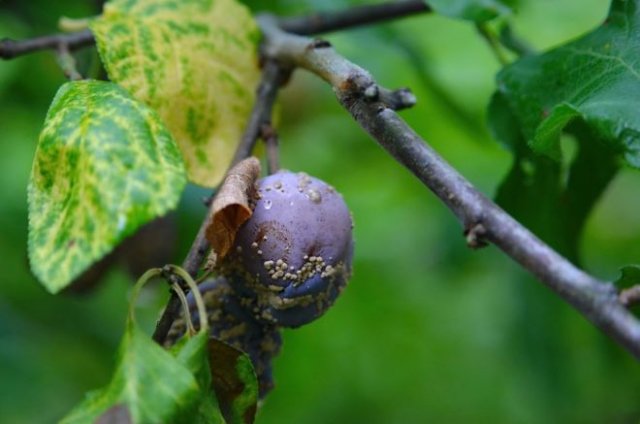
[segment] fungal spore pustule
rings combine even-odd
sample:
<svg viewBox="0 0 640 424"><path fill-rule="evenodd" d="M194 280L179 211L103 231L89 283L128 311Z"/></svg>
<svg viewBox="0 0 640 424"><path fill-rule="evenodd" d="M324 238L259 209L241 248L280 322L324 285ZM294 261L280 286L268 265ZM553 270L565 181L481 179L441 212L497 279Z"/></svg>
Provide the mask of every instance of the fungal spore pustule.
<svg viewBox="0 0 640 424"><path fill-rule="evenodd" d="M324 313L333 303L350 278L353 247L351 215L341 195L332 187L320 180L303 173L281 171L257 181L258 195L252 217L238 230L233 248L220 265L220 273L226 276L245 307L252 311L255 318L267 323L285 327L297 327L315 319Z"/></svg>

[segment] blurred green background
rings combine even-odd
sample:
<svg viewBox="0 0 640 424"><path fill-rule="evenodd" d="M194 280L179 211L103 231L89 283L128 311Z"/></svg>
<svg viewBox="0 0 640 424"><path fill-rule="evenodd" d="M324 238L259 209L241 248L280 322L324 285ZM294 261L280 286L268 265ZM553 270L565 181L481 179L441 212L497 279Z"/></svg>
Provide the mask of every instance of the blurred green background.
<svg viewBox="0 0 640 424"><path fill-rule="evenodd" d="M640 419L640 367L624 352L493 247L474 252L466 249L459 224L436 198L370 140L336 102L329 87L299 70L282 94L281 139L283 166L322 178L342 192L354 214L356 243L355 276L335 307L323 318L301 329L285 331L283 351L275 363L276 386L259 413L258 423L412 423L416 422L595 423L637 423ZM26 188L37 139L49 102L64 79L51 52L43 52L0 64L0 256L2 263L0 290L0 421L4 423L46 423L56 421L90 389L107 383L124 322L131 277L118 267L109 272L105 282L90 295L48 295L29 273L26 255ZM472 26L463 22L427 15L327 36L341 52L370 71L385 87L412 87L420 103L401 115L480 190L492 196L510 166L511 156L490 138L483 118L499 66ZM640 173L626 169L616 179L590 218L581 248L586 269L603 279L614 279L621 265L640 262ZM584 33L605 18L609 2L604 0L523 0L513 27L537 48L546 49ZM0 37L23 38L54 32L59 16L81 17L97 14L97 1L0 0ZM208 191L190 187L177 214L179 246L172 261L181 262L204 212L201 199ZM345 7L356 2L346 0L247 2L251 7L291 14ZM150 328L166 296L164 287L147 290L138 310ZM81 54L82 63L93 60L91 51Z"/></svg>

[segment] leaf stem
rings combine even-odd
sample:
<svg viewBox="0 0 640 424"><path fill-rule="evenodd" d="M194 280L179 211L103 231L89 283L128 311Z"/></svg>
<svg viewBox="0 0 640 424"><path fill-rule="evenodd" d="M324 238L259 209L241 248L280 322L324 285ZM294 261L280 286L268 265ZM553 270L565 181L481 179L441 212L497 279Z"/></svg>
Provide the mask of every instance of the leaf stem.
<svg viewBox="0 0 640 424"><path fill-rule="evenodd" d="M178 283L172 283L171 287L178 297L180 301L182 306L186 324L188 334L191 335L195 334L196 332L191 315L191 313L186 295Z"/></svg>
<svg viewBox="0 0 640 424"><path fill-rule="evenodd" d="M135 323L135 305L138 297L141 291L145 284L154 278L162 275L162 268L153 268L148 270L139 278L134 286L133 286L130 298L129 313L130 321Z"/></svg>
<svg viewBox="0 0 640 424"><path fill-rule="evenodd" d="M499 39L502 45L509 50L521 57L524 56L534 54L536 53L534 48L525 41L517 36L510 24L505 24L501 29L499 35Z"/></svg>
<svg viewBox="0 0 640 424"><path fill-rule="evenodd" d="M170 273L179 276L186 283L194 298L198 312L200 321L200 331L208 331L209 325L206 308L205 309L204 301L196 283L189 273L181 267L174 265L167 265L163 268L163 272ZM185 309L189 309L188 304L187 304ZM182 294L184 294L181 289Z"/></svg>
<svg viewBox="0 0 640 424"><path fill-rule="evenodd" d="M62 44L58 46L57 56L57 60L58 64L67 78L73 81L82 80L83 78L76 68L76 61L73 55L66 44Z"/></svg>
<svg viewBox="0 0 640 424"><path fill-rule="evenodd" d="M502 66L506 66L509 62L508 58L506 57L505 53L502 49L502 46L500 40L493 30L489 27L487 23L477 23L476 26L477 31L486 42L497 60Z"/></svg>

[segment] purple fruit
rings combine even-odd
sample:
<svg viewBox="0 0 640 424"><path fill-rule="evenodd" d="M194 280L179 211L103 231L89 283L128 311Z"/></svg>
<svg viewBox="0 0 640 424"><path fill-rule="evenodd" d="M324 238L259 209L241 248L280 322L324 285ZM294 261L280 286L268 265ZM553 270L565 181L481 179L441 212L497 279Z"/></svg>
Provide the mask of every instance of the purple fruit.
<svg viewBox="0 0 640 424"><path fill-rule="evenodd" d="M252 217L241 227L236 236L235 244L220 266L221 273L226 276L239 297L244 307L251 311L256 319L266 323L287 327L298 327L319 317L332 305L350 277L353 248L351 216L343 198L330 186L322 181L302 173L281 171L258 181L258 197Z"/></svg>

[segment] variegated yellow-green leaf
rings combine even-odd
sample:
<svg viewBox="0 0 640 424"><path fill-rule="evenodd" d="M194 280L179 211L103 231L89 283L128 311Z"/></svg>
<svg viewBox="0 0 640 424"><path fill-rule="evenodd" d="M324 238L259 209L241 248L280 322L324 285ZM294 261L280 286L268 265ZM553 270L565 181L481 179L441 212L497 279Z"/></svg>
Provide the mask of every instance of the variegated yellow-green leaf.
<svg viewBox="0 0 640 424"><path fill-rule="evenodd" d="M57 292L141 225L175 207L186 182L184 166L176 144L156 113L130 96L125 90L112 83L93 81L75 81L62 86L53 101L48 113L35 156L29 187L29 254L32 270L50 292Z"/></svg>
<svg viewBox="0 0 640 424"><path fill-rule="evenodd" d="M217 184L228 166L251 109L259 74L256 51L259 34L256 24L246 8L235 0L110 0L105 6L103 15L93 21L90 26L96 38L99 51L110 78L130 91L134 96L157 110L181 148L187 167L189 179L198 185L211 186Z"/></svg>

